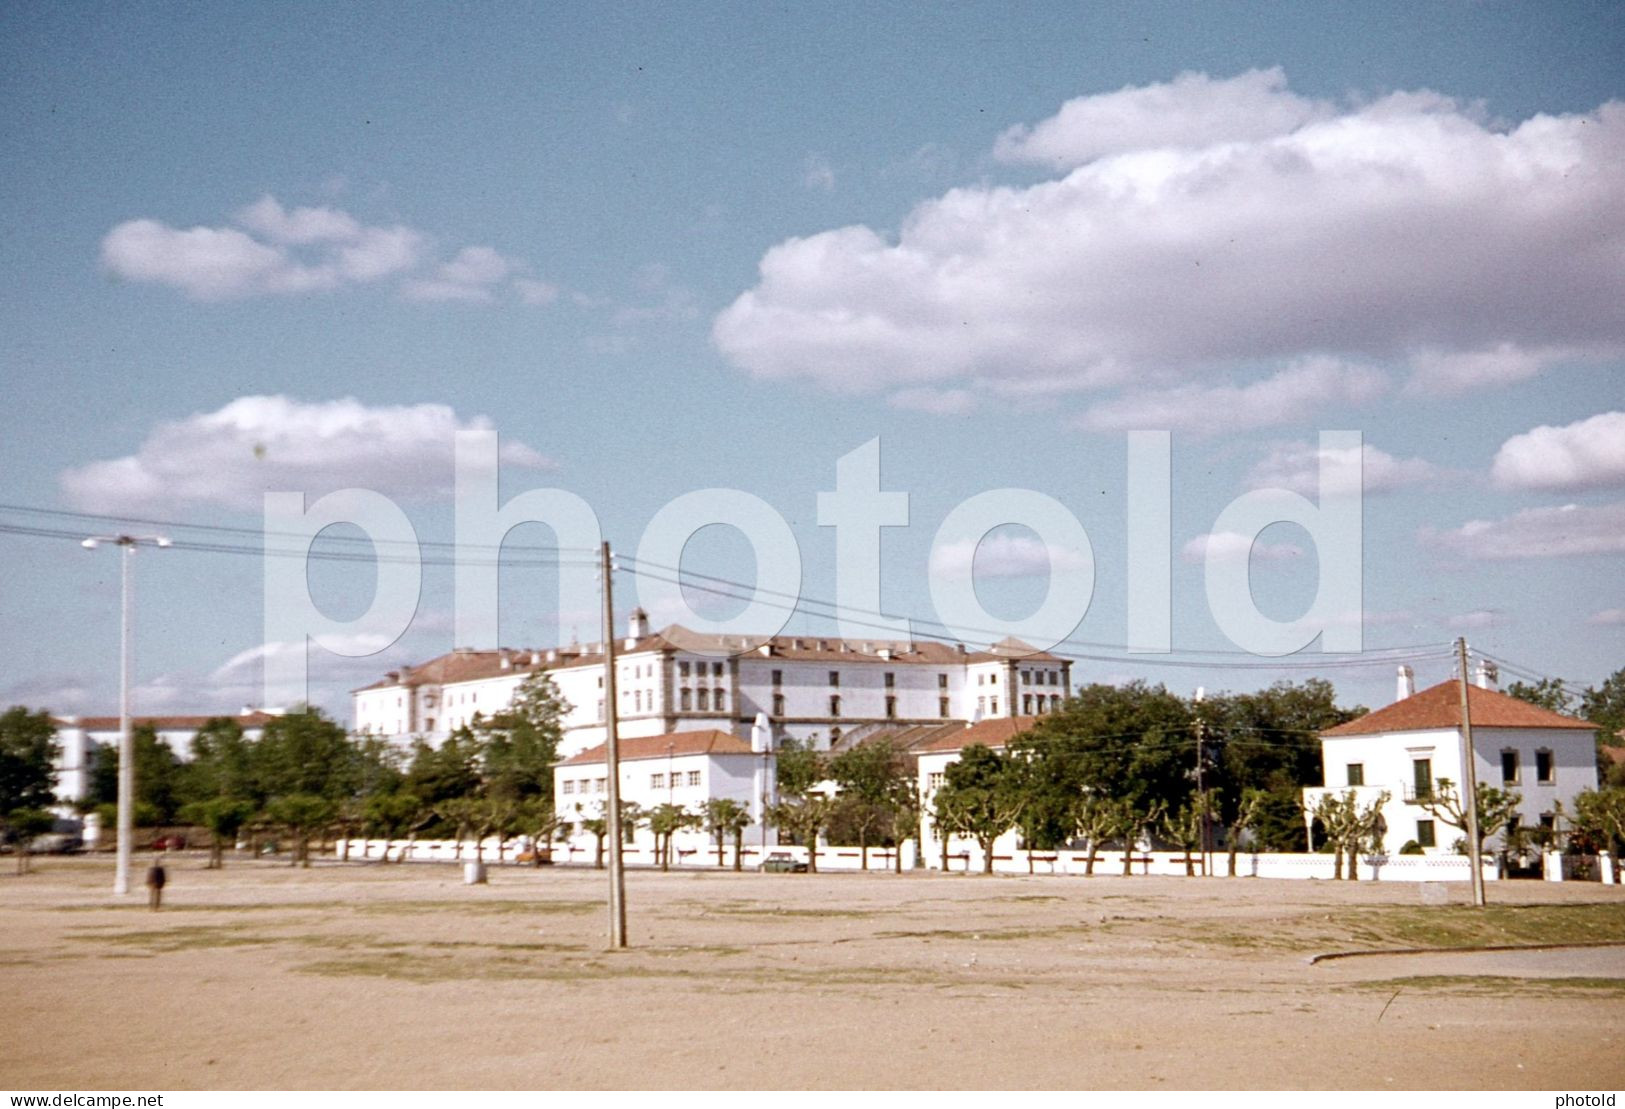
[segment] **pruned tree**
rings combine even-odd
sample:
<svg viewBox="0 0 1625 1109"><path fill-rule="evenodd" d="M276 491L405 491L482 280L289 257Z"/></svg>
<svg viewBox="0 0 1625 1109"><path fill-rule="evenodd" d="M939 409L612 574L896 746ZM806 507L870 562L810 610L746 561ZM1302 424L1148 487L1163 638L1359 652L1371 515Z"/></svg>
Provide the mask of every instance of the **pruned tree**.
<svg viewBox="0 0 1625 1109"><path fill-rule="evenodd" d="M902 847L910 838L919 844L922 806L917 777L912 772L893 780L888 790L887 808L890 821L890 835L895 846L894 871L900 875L903 868Z"/></svg>
<svg viewBox="0 0 1625 1109"><path fill-rule="evenodd" d="M1237 856L1241 840L1245 834L1252 830L1269 800L1268 790L1256 789L1244 790L1226 830L1226 841L1228 860L1228 876L1237 877Z"/></svg>
<svg viewBox="0 0 1625 1109"><path fill-rule="evenodd" d="M945 767L943 783L935 799L939 820L939 836L945 830L974 838L983 853L983 874L993 873L993 847L996 840L1017 823L1026 801L1010 771L1007 757L978 743L962 750L959 760Z"/></svg>
<svg viewBox="0 0 1625 1109"><path fill-rule="evenodd" d="M291 844L290 865L310 866L309 841L314 836L319 835L329 827L335 813L335 805L329 799L309 793L296 793L273 798L266 807L266 815L272 823L283 828L288 835Z"/></svg>
<svg viewBox="0 0 1625 1109"><path fill-rule="evenodd" d="M1186 876L1194 876L1193 852L1201 846L1203 829L1212 807L1211 791L1204 791L1185 803L1175 812L1165 813L1162 818L1162 827L1169 841L1182 849Z"/></svg>
<svg viewBox="0 0 1625 1109"><path fill-rule="evenodd" d="M1085 876L1092 876L1100 848L1114 833L1122 822L1118 810L1124 807L1126 803L1099 796L1093 793L1085 793L1077 801L1074 810L1074 833L1084 839L1086 847Z"/></svg>
<svg viewBox="0 0 1625 1109"><path fill-rule="evenodd" d="M37 837L50 832L54 825L55 819L50 811L34 808L17 808L6 814L4 823L14 839L17 858L17 874L29 874L32 851L32 841Z"/></svg>
<svg viewBox="0 0 1625 1109"><path fill-rule="evenodd" d="M1521 794L1515 791L1507 791L1478 782L1476 813L1478 836L1477 849L1482 853L1485 840L1503 828L1517 812L1522 800ZM1451 779L1439 778L1430 796L1417 799L1423 808L1435 817L1466 834L1467 824L1467 811L1464 800Z"/></svg>
<svg viewBox="0 0 1625 1109"><path fill-rule="evenodd" d="M1381 833L1381 810L1391 796L1385 791L1378 793L1370 805L1362 807L1354 789L1340 794L1323 794L1314 811L1334 849L1334 881L1345 877L1345 861L1348 879L1358 881L1357 862L1362 849L1378 841Z"/></svg>
<svg viewBox="0 0 1625 1109"><path fill-rule="evenodd" d="M544 853L566 823L557 813L550 798L538 795L526 799L517 807L516 824L522 832L530 837L533 866L541 866L545 862Z"/></svg>
<svg viewBox="0 0 1625 1109"><path fill-rule="evenodd" d="M221 869L225 845L229 842L234 844L238 833L256 812L256 807L251 801L227 798L215 798L210 800L192 802L182 807L179 815L185 822L208 829L211 837L208 869Z"/></svg>
<svg viewBox="0 0 1625 1109"><path fill-rule="evenodd" d="M772 806L773 821L778 827L787 831L798 841L808 848L808 872L817 873L817 844L819 835L827 825L834 810L834 801L821 793L809 792L802 795L785 799Z"/></svg>
<svg viewBox="0 0 1625 1109"><path fill-rule="evenodd" d="M750 811L738 801L732 798L711 798L705 804L703 818L704 825L710 830L715 843L718 868L724 867L724 851L726 839L731 836L735 847L734 867L736 871L741 869L742 839L744 829L750 822Z"/></svg>
<svg viewBox="0 0 1625 1109"><path fill-rule="evenodd" d="M668 871L674 836L677 832L697 824L700 818L682 806L667 802L656 805L648 811L647 821L654 838L656 850L662 871Z"/></svg>

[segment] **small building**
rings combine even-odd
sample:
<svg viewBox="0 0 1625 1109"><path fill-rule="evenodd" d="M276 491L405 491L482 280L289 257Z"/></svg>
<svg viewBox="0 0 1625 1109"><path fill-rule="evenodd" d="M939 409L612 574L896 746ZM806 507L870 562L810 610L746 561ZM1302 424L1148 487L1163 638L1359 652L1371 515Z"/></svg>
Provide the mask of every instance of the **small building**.
<svg viewBox="0 0 1625 1109"><path fill-rule="evenodd" d="M64 716L53 718L60 752L57 768L57 796L66 803L77 802L86 797L90 786L90 753L95 745L117 746L121 737L121 718L117 716ZM232 719L240 725L247 740L258 740L266 724L278 714L246 707L239 714L139 716L131 717L131 730L151 726L160 741L168 745L181 760L190 758L192 741L198 731L213 720Z"/></svg>
<svg viewBox="0 0 1625 1109"><path fill-rule="evenodd" d="M1451 854L1466 832L1443 821L1422 803L1437 794L1439 781L1451 781L1459 799L1463 794L1460 682L1453 678L1415 693L1411 668L1400 667L1396 703L1321 733L1324 786L1303 790L1306 821L1311 822L1321 796L1354 793L1358 804L1372 805L1384 791L1389 797L1382 807L1384 853L1394 855L1412 841L1426 854ZM1559 809L1572 813L1579 792L1597 787L1595 724L1548 710L1497 691L1493 664L1481 664L1467 690L1477 782L1521 795L1515 821L1525 827L1554 826ZM1503 843L1507 828L1488 830L1486 844Z"/></svg>
<svg viewBox="0 0 1625 1109"><path fill-rule="evenodd" d="M1030 730L1039 721L1036 715L981 720L928 740L911 749L918 759L918 788L922 807L921 854L927 868L940 868L943 854L941 837L932 818L934 796L943 783L947 767L960 760L964 748L981 745L1002 753L1015 736ZM954 835L949 837L948 852L950 859L962 859L967 869L980 869L979 847L973 838ZM1013 829L1003 834L994 844L994 856L1009 855L1016 850L1020 839L1019 832ZM973 865L971 855L979 856Z"/></svg>

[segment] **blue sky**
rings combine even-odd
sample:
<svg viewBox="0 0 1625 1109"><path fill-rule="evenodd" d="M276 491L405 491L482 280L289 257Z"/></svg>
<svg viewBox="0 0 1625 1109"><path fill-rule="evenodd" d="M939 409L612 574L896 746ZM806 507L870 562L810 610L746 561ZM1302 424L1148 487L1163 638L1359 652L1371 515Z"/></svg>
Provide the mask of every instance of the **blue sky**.
<svg viewBox="0 0 1625 1109"><path fill-rule="evenodd" d="M1254 485L1301 483L1319 429L1359 429L1365 438L1366 646L1472 644L1584 685L1625 664L1625 202L1625 10L1614 4L1448 5L820 5L382 6L10 6L1 11L0 378L5 383L4 502L23 506L249 527L261 488L371 485L401 501L425 538L450 539L449 431L487 421L510 448L503 492L557 485L587 499L616 547L630 550L660 505L691 489L732 486L766 498L797 534L808 595L833 595L833 542L814 509L841 455L879 436L886 487L910 493L911 526L886 532L885 607L931 617L924 577L935 527L955 504L986 489L1024 486L1056 497L1080 518L1095 548L1095 599L1078 639L1124 643L1125 430L1173 430L1175 651L1229 648L1205 613L1200 566L1182 556L1232 498ZM117 559L47 539L0 534L0 697L62 711L114 711L116 693ZM140 559L140 708L207 711L255 700L262 617L256 560L178 550ZM1236 688L1324 672L1351 701L1384 702L1392 667L1177 669L1127 657L1079 664L1080 677ZM450 646L448 576L428 570L420 624L376 659L314 661L317 701L343 711L345 688ZM590 596L559 619L546 571L504 573L505 642L597 637ZM1314 549L1301 535L1275 528L1252 558L1263 608L1287 616L1314 594ZM988 607L1014 615L1043 591L1019 536L981 554ZM318 564L311 583L335 617L365 608L369 572ZM685 566L749 579L744 543L714 528L696 537Z"/></svg>

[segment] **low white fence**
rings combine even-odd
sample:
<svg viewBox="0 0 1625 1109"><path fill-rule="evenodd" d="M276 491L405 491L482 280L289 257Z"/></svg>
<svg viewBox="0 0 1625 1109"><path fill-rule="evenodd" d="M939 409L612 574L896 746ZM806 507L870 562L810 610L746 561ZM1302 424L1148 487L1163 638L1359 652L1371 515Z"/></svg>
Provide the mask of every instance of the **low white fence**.
<svg viewBox="0 0 1625 1109"><path fill-rule="evenodd" d="M521 838L505 841L499 858L497 841L493 836L477 846L473 841L352 839L336 841L334 855L339 861L400 861L466 862L481 858L486 863L530 861L528 839ZM817 847L818 870L894 870L898 864L894 848ZM714 844L703 847L678 840L674 845L670 868L699 869L733 868L735 851L730 843L719 854ZM571 839L550 846L550 860L555 865L593 865L597 853L592 837ZM788 856L799 864L808 860L806 847L745 844L741 852L740 867L753 870L768 856ZM643 836L638 841L623 848L623 858L628 866L658 867L660 860L652 844ZM903 844L901 866L906 871L916 867L915 845L911 842Z"/></svg>
<svg viewBox="0 0 1625 1109"><path fill-rule="evenodd" d="M1472 870L1466 856L1367 855L1359 857L1356 873L1359 880L1404 881L1469 881ZM1238 852L1234 863L1237 877L1331 880L1335 875L1336 860L1332 854ZM996 846L993 858L994 873L1083 875L1090 872L1087 851L1066 850L1050 851L999 850ZM1198 852L1190 856L1189 868L1184 852L1134 851L1126 859L1133 875L1198 876L1205 874L1204 859ZM1096 854L1092 871L1095 876L1124 876L1126 855L1119 848ZM974 847L951 852L948 857L949 872L983 872L984 856ZM1228 852L1216 851L1207 856L1216 877L1231 874ZM1493 858L1482 859L1485 880L1496 880L1501 876ZM940 854L928 854L925 864L932 869L941 869Z"/></svg>

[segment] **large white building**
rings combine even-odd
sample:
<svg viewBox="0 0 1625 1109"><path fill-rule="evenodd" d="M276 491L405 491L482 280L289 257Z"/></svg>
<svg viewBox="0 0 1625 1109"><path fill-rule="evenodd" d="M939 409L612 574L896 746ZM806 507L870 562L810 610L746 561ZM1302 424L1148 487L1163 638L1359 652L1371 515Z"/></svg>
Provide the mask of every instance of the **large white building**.
<svg viewBox="0 0 1625 1109"><path fill-rule="evenodd" d="M1070 661L1009 639L985 652L933 641L856 640L816 636L777 636L764 640L699 635L676 626L651 633L645 613L633 611L626 637L617 644L618 734L630 738L712 729L747 738L759 714L767 717L775 746L791 737L823 748L887 727L1041 714L1056 710L1070 691ZM354 731L405 741L418 736L435 745L480 713L487 717L506 708L519 685L533 673L546 673L568 705L560 756L568 757L605 740L604 656L601 643L544 650L457 650L417 666L405 668L353 693Z"/></svg>
<svg viewBox="0 0 1625 1109"><path fill-rule="evenodd" d="M53 718L60 750L56 769L58 797L65 802L78 802L87 796L90 784L90 753L96 745L117 747L121 737L121 718L117 716L80 717L65 716ZM190 758L193 738L202 727L216 719L232 719L240 725L247 740L258 740L274 714L246 707L240 714L144 716L131 717L132 730L151 726L160 741L166 743L182 761Z"/></svg>
<svg viewBox="0 0 1625 1109"><path fill-rule="evenodd" d="M1420 802L1436 793L1440 780L1450 780L1459 799L1463 794L1460 682L1454 678L1415 693L1409 667L1400 670L1397 702L1322 733L1323 787L1304 790L1305 819L1311 820L1321 796L1353 793L1361 806L1373 804L1383 792L1384 852L1391 855L1413 841L1427 854L1450 854L1465 832L1442 821ZM1497 691L1493 669L1481 666L1468 690L1476 778L1479 783L1520 794L1517 820L1524 826L1553 825L1560 807L1572 815L1577 794L1597 787L1595 725L1527 703ZM1491 843L1501 841L1505 829L1489 829Z"/></svg>

